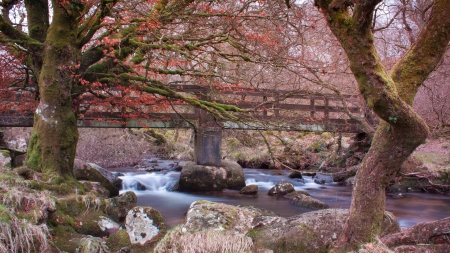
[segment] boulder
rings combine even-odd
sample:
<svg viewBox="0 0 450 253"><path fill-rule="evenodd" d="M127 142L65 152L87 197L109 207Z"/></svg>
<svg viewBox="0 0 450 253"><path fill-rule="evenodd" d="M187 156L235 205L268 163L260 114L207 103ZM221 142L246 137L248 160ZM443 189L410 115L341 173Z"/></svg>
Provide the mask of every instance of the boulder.
<svg viewBox="0 0 450 253"><path fill-rule="evenodd" d="M151 207L135 207L129 211L126 217L125 227L128 234L130 238L131 244L138 244L143 245L147 243L151 243L161 238L166 232L166 228L162 217L160 213L155 209Z"/></svg>
<svg viewBox="0 0 450 253"><path fill-rule="evenodd" d="M341 231L348 217L348 209L327 209L311 212L288 218L278 216L272 212L249 206L234 206L202 200L191 204L186 216L185 223L171 230L157 245L154 252L288 252L327 252L331 243L335 240ZM386 212L383 224L383 234L400 231L398 224L390 213Z"/></svg>
<svg viewBox="0 0 450 253"><path fill-rule="evenodd" d="M11 168L11 163L12 159L11 156L10 151L2 149L1 151L0 149L0 167L4 167Z"/></svg>
<svg viewBox="0 0 450 253"><path fill-rule="evenodd" d="M13 167L15 168L23 166L25 163L26 158L26 154L21 154L16 156L15 156L13 160Z"/></svg>
<svg viewBox="0 0 450 253"><path fill-rule="evenodd" d="M99 166L93 164L83 163L84 162L77 160L74 165L74 170L73 170L75 178L78 180L82 180L98 182L105 188L109 191L110 195L110 197L114 197L119 195L119 189L106 177L98 170ZM113 177L114 175L115 174L111 173L109 174L111 175L107 174L108 177L112 175Z"/></svg>
<svg viewBox="0 0 450 253"><path fill-rule="evenodd" d="M292 171L289 175L288 177L291 178L296 178L301 179L302 177L302 175L300 171Z"/></svg>
<svg viewBox="0 0 450 253"><path fill-rule="evenodd" d="M191 163L185 164L180 174L180 179L177 186L174 190L185 191L221 191L226 188L231 189L239 189L245 186L245 179L243 169L238 163L226 160L222 160L221 167L198 165Z"/></svg>
<svg viewBox="0 0 450 253"><path fill-rule="evenodd" d="M317 173L313 178L314 182L317 184L333 183L334 181L333 182L333 177L331 175L321 174Z"/></svg>
<svg viewBox="0 0 450 253"><path fill-rule="evenodd" d="M131 191L128 191L118 196L111 198L105 200L105 207L104 212L111 218L115 221L120 223L124 221L127 215L128 211L135 207L137 202L137 197L135 193Z"/></svg>
<svg viewBox="0 0 450 253"><path fill-rule="evenodd" d="M105 241L98 237L94 237L90 236L89 237L85 237L80 240L80 244L76 251L76 253L109 253L111 252L107 246Z"/></svg>
<svg viewBox="0 0 450 253"><path fill-rule="evenodd" d="M325 209L330 207L325 203L308 195L304 194L304 192L298 191L299 192L295 191L285 195L284 197L289 199L291 203L299 206L303 206L318 209Z"/></svg>
<svg viewBox="0 0 450 253"><path fill-rule="evenodd" d="M221 191L227 187L227 174L226 170L222 167L206 166L193 164L189 164L184 166L181 172L177 190L182 191Z"/></svg>
<svg viewBox="0 0 450 253"><path fill-rule="evenodd" d="M119 224L109 218L104 216L100 216L96 222L97 222L101 230L107 233L108 235L116 233L121 227Z"/></svg>
<svg viewBox="0 0 450 253"><path fill-rule="evenodd" d="M94 192L94 194L102 196L105 198L111 197L110 196L110 192L99 182L95 182L89 181L79 180L79 184L80 183L87 188L84 188L89 190L87 191Z"/></svg>
<svg viewBox="0 0 450 253"><path fill-rule="evenodd" d="M327 252L331 244L342 231L344 224L348 217L348 209L325 209L306 213L300 215L284 219L279 219L255 231L257 236L254 242L257 247L271 249L275 252ZM390 233L393 231L400 231L399 225L391 213L386 212L382 227L382 234Z"/></svg>
<svg viewBox="0 0 450 253"><path fill-rule="evenodd" d="M288 193L295 191L293 184L289 181L284 180L279 182L269 190L268 195L273 196L273 195L277 195L282 196L287 194Z"/></svg>
<svg viewBox="0 0 450 253"><path fill-rule="evenodd" d="M239 193L241 194L250 195L256 195L258 191L258 185L257 185L251 184L253 185L249 185L242 188Z"/></svg>
<svg viewBox="0 0 450 253"><path fill-rule="evenodd" d="M232 189L239 189L245 186L245 178L244 174L243 169L237 162L226 160L222 160L221 163L227 174L226 173L227 188Z"/></svg>

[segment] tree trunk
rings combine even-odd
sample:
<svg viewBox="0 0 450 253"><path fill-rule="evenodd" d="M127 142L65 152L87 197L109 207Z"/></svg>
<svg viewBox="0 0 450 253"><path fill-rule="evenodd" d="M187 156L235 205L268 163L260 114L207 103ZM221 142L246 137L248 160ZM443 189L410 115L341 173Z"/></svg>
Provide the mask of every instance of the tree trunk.
<svg viewBox="0 0 450 253"><path fill-rule="evenodd" d="M39 85L40 101L35 114L33 134L32 134L29 145L26 164L33 169L51 175L73 175L72 171L78 137L77 122L74 112L72 110L72 103L71 94L74 81L72 77L73 67L76 63L78 51L75 45L77 20L76 19L77 11L73 9L73 5L69 4L62 6L55 0L52 3L54 16L51 24L48 30L44 48L42 69L39 78Z"/></svg>
<svg viewBox="0 0 450 253"><path fill-rule="evenodd" d="M382 220L385 207L385 189L402 164L415 149L419 145L425 141L429 131L427 125L414 111L411 105L417 90L438 63L445 52L450 38L450 23L445 15L450 11L450 5L449 0L436 0L429 20L415 43L402 59L394 68L391 75L387 73L379 58L374 45L374 39L371 29L374 9L381 0L352 1L326 0L316 0L315 3L323 12L331 30L340 42L349 59L351 69L358 83L360 91L369 107L382 119L374 136L371 148L361 164L356 176L349 216L343 231L334 245L333 252L347 252L356 248L359 244L369 242L380 233ZM352 9L348 7L354 5Z"/></svg>

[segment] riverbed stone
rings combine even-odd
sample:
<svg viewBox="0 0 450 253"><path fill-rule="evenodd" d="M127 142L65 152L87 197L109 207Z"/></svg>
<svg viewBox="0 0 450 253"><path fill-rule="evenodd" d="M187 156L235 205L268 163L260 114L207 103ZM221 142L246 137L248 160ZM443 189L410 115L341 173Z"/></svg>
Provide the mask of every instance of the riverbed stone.
<svg viewBox="0 0 450 253"><path fill-rule="evenodd" d="M289 175L288 177L291 178L296 178L301 179L302 177L302 173L299 171L292 171Z"/></svg>
<svg viewBox="0 0 450 253"><path fill-rule="evenodd" d="M224 189L239 189L245 186L245 176L242 167L237 163L232 161L222 160L222 167L199 165L192 163L185 164L180 174L180 180L174 190L183 191L221 191Z"/></svg>
<svg viewBox="0 0 450 253"><path fill-rule="evenodd" d="M256 195L258 192L258 185L252 184L253 185L248 185L242 188L239 193L241 194L248 195Z"/></svg>
<svg viewBox="0 0 450 253"><path fill-rule="evenodd" d="M277 195L282 196L287 194L288 193L295 191L293 184L289 181L285 180L279 182L269 190L268 195L272 196Z"/></svg>
<svg viewBox="0 0 450 253"><path fill-rule="evenodd" d="M290 203L291 203L295 205L308 207L318 209L325 209L330 207L325 203L317 199L313 198L308 194L305 194L305 192L299 191L295 191L285 195L284 198L290 199Z"/></svg>
<svg viewBox="0 0 450 253"><path fill-rule="evenodd" d="M221 167L207 166L192 164L187 164L180 173L180 177L177 190L182 191L221 191L227 187L227 173L225 169Z"/></svg>
<svg viewBox="0 0 450 253"><path fill-rule="evenodd" d="M126 216L127 216L128 211L135 207L137 203L137 197L135 193L131 191L126 191L128 192L123 193L118 196L111 198L105 200L105 207L104 211L110 218L119 223L124 221Z"/></svg>
<svg viewBox="0 0 450 253"><path fill-rule="evenodd" d="M166 228L162 217L160 213L155 209L151 207L135 207L129 211L126 217L125 227L128 234L130 238L131 244L138 244L142 245L153 242L163 236L166 232Z"/></svg>
<svg viewBox="0 0 450 253"><path fill-rule="evenodd" d="M222 160L221 163L227 174L226 177L227 184L227 188L232 189L239 189L245 186L245 177L243 169L237 162L226 160Z"/></svg>
<svg viewBox="0 0 450 253"><path fill-rule="evenodd" d="M313 178L313 179L316 184L320 184L333 183L333 177L330 175L317 173Z"/></svg>

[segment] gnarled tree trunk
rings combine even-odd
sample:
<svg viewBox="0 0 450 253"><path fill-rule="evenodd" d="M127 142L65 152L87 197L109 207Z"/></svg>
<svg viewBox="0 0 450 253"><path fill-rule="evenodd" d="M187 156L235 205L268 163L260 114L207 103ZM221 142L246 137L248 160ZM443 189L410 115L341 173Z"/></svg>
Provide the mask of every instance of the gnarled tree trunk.
<svg viewBox="0 0 450 253"><path fill-rule="evenodd" d="M73 4L61 5L57 0L52 1L53 9L53 21L49 27L47 33L44 46L42 67L39 76L39 87L40 101L35 114L34 127L29 146L28 151L26 164L34 169L48 174L61 175L72 175L73 164L76 151L76 145L78 138L77 121L72 108L72 101L71 94L74 83L72 76L72 66L76 66L76 60L79 52L75 45L76 39L77 16L78 12Z"/></svg>
<svg viewBox="0 0 450 253"><path fill-rule="evenodd" d="M374 136L371 148L365 157L357 173L350 210L350 215L343 232L334 245L334 251L341 252L347 252L362 243L369 242L380 233L382 219L385 208L385 190L388 184L402 164L415 149L419 145L425 141L429 131L427 125L413 109L411 105L419 87L434 69L445 52L450 38L450 21L446 16L450 11L450 0L436 0L430 18L415 43L389 74L381 63L374 45L374 38L371 30L373 13L376 6L382 0L344 1L316 0L315 3L323 12L331 30L340 42L349 59L351 69L358 83L360 92L363 96L367 104L382 120Z"/></svg>

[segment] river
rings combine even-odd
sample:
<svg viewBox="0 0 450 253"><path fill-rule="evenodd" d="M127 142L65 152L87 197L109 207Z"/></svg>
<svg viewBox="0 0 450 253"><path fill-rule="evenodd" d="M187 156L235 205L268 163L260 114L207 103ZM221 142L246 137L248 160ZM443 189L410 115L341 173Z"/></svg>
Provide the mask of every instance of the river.
<svg viewBox="0 0 450 253"><path fill-rule="evenodd" d="M180 173L172 170L156 172L147 172L129 168L117 168L109 170L122 173L123 187L121 193L127 191L134 191L138 198L138 206L151 206L160 212L169 228L182 223L190 204L197 200L207 200L234 205L253 205L268 209L284 217L292 216L314 210L309 208L296 206L283 197L267 196L268 190L279 181L288 180L292 182L296 190L303 190L309 192L311 196L324 202L333 208L346 208L350 207L351 187L338 185L334 183L322 184L316 184L311 177L305 177L301 180L288 178L289 171L283 171L280 175L274 174L270 170L256 169L244 169L246 184L256 184L260 187L257 195L242 195L236 190L226 190L222 192L194 193L178 192L167 190L177 182ZM419 193L404 193L401 198L386 197L386 210L391 211L397 218L401 227L409 227L420 222L436 220L450 216L450 196L446 195ZM165 168L170 166L174 161L158 160L158 166ZM138 183L145 186L146 190L138 190Z"/></svg>

